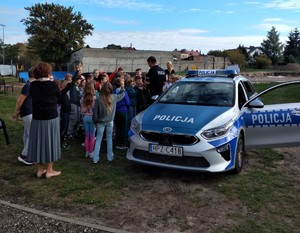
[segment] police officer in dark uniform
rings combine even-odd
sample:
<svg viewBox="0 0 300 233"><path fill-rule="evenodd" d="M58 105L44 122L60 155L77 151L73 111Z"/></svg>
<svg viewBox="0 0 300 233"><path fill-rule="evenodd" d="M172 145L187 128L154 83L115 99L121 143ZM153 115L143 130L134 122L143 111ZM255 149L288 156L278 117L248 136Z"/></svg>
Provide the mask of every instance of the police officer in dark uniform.
<svg viewBox="0 0 300 233"><path fill-rule="evenodd" d="M150 68L147 74L146 73L145 84L146 84L151 96L160 95L163 91L163 87L165 83L166 79L166 77L165 70L160 67L156 64L156 59L154 56L150 56L147 60L148 64Z"/></svg>

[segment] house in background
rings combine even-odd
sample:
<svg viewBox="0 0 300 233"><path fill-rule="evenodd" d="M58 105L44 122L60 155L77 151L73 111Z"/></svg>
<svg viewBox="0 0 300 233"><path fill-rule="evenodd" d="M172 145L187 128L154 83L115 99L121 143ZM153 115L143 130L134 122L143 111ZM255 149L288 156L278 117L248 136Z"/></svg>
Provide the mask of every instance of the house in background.
<svg viewBox="0 0 300 233"><path fill-rule="evenodd" d="M185 50L181 50L181 60L194 60L195 57L199 57L200 55L201 54L197 51L190 50L192 51Z"/></svg>
<svg viewBox="0 0 300 233"><path fill-rule="evenodd" d="M249 58L253 58L254 56L263 54L263 52L261 48L262 47L249 46L251 47L246 48L246 50L248 54Z"/></svg>

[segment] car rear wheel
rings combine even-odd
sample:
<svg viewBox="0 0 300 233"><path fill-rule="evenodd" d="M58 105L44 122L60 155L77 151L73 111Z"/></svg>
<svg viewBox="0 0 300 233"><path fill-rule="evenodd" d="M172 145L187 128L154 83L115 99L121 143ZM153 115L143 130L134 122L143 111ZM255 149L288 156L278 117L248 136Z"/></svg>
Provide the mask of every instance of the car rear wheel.
<svg viewBox="0 0 300 233"><path fill-rule="evenodd" d="M240 173L242 171L244 164L245 153L244 138L241 134L238 139L238 141L235 156L235 166L233 170L233 173L236 174Z"/></svg>

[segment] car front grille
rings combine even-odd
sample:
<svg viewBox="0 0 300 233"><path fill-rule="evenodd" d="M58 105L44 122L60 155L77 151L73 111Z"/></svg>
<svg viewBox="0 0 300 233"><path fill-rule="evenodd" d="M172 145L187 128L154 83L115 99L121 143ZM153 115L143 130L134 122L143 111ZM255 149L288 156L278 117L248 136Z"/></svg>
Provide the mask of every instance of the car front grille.
<svg viewBox="0 0 300 233"><path fill-rule="evenodd" d="M164 134L155 132L143 131L140 134L140 135L143 139L147 141L156 142L161 145L166 145L170 146L174 144L181 145L193 145L199 142L200 141L196 136L192 135L171 134Z"/></svg>
<svg viewBox="0 0 300 233"><path fill-rule="evenodd" d="M162 155L150 153L146 151L135 149L133 152L133 156L137 159L154 162L166 164L182 166L195 167L199 167L206 168L210 166L209 162L204 158L202 157L196 157L186 156L178 157L174 156Z"/></svg>

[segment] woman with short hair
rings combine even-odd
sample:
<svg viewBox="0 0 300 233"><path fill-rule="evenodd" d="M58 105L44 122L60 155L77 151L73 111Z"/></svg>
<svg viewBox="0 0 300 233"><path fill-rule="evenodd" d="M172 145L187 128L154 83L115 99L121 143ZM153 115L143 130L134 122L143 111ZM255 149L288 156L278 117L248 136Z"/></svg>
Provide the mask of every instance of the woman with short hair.
<svg viewBox="0 0 300 233"><path fill-rule="evenodd" d="M30 161L31 161L37 164L37 177L39 178L44 175L49 178L60 175L62 172L53 170L53 163L61 158L60 135L60 122L57 109L57 104L60 97L60 90L57 84L51 80L52 67L49 63L39 62L33 70L33 75L36 80L30 84L30 95L32 99L32 119L29 142L28 154ZM44 164L46 164L46 170L43 168Z"/></svg>

